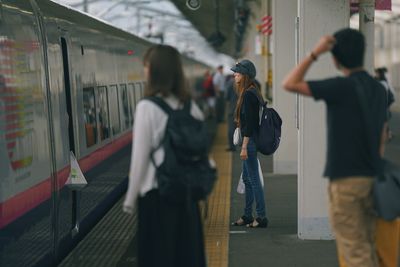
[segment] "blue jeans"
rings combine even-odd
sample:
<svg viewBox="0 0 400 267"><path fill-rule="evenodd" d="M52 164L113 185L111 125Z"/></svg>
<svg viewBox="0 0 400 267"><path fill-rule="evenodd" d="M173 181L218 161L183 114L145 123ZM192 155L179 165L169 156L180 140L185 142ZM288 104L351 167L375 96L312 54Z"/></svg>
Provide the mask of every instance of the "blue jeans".
<svg viewBox="0 0 400 267"><path fill-rule="evenodd" d="M245 185L245 204L244 215L247 217L252 218L252 206L255 198L256 204L256 212L257 216L262 218L266 217L266 212L264 194L263 188L261 184L258 169L257 151L255 143L253 139L254 138L250 138L247 147L248 160L242 161L242 175L243 181Z"/></svg>

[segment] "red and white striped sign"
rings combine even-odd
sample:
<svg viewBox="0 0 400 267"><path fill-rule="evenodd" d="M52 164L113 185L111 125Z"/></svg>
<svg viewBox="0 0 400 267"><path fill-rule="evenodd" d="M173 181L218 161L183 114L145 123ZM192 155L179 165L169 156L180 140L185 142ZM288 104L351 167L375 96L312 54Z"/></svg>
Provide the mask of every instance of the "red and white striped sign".
<svg viewBox="0 0 400 267"><path fill-rule="evenodd" d="M267 16L263 16L261 20L261 30L262 34L269 35L273 34L272 33L272 16L266 15Z"/></svg>

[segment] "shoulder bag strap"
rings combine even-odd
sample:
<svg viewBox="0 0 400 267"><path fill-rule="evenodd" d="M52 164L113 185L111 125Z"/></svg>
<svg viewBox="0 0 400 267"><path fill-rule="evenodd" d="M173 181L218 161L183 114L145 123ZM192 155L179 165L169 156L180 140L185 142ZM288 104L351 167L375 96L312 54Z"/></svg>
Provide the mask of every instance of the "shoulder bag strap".
<svg viewBox="0 0 400 267"><path fill-rule="evenodd" d="M151 96L144 98L151 101L160 107L163 111L169 115L173 110L172 109L161 97L154 96Z"/></svg>
<svg viewBox="0 0 400 267"><path fill-rule="evenodd" d="M379 157L378 159L375 152L374 154L371 145L373 144L373 140L372 136L373 128L372 121L368 120L367 116L368 112L368 105L367 98L363 89L363 85L361 81L357 78L353 78L354 83L355 82L356 86L356 90L361 107L362 111L362 115L366 128L367 140L369 144L367 144L369 152L372 157L373 161L379 162ZM373 168L375 164L372 163Z"/></svg>

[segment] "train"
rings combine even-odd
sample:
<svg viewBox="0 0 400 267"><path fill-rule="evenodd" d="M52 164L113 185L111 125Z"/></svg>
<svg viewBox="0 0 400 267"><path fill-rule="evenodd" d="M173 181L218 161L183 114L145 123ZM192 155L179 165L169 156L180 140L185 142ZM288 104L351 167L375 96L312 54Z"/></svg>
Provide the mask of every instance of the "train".
<svg viewBox="0 0 400 267"><path fill-rule="evenodd" d="M55 266L78 243L126 191L131 148L135 106L142 97L146 86L142 64L142 57L147 48L153 44L89 15L49 0L0 0L0 241L0 266ZM182 56L186 77L192 88L195 80L202 76L209 66L190 58ZM88 184L80 189L70 182L71 163L71 153L75 158Z"/></svg>

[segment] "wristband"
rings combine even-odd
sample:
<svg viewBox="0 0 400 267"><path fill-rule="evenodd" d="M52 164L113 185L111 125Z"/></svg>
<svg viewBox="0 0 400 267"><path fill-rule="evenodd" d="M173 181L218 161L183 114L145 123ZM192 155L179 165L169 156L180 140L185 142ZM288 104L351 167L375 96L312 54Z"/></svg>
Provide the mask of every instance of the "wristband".
<svg viewBox="0 0 400 267"><path fill-rule="evenodd" d="M312 52L311 51L310 56L312 60L313 61L317 61L318 57Z"/></svg>

